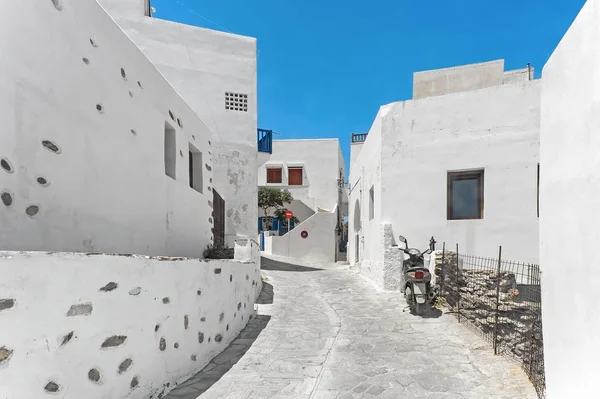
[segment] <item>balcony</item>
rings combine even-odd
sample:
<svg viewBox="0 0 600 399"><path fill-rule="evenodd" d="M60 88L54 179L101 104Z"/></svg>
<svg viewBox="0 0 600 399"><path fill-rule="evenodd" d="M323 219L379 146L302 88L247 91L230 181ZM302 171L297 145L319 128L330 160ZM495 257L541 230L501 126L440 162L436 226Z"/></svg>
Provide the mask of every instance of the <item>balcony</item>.
<svg viewBox="0 0 600 399"><path fill-rule="evenodd" d="M368 133L357 133L359 134L352 133L351 142L352 143L361 143L365 141L368 135Z"/></svg>
<svg viewBox="0 0 600 399"><path fill-rule="evenodd" d="M257 137L258 151L271 154L272 152L272 141L273 131L259 128L257 131Z"/></svg>

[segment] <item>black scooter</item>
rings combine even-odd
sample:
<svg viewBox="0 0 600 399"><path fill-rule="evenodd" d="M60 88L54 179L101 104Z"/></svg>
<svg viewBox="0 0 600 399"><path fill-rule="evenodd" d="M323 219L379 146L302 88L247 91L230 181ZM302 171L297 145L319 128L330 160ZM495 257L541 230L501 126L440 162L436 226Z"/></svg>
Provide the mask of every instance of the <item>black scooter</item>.
<svg viewBox="0 0 600 399"><path fill-rule="evenodd" d="M428 268L425 267L424 256L431 253L431 249L422 252L415 248L409 248L407 240L404 236L399 236L399 241L403 243L405 247L401 249L409 257L403 261L401 284L404 290L404 294L407 304L414 313L418 315L422 315L427 305L432 303L435 298L435 294L431 286L431 274Z"/></svg>

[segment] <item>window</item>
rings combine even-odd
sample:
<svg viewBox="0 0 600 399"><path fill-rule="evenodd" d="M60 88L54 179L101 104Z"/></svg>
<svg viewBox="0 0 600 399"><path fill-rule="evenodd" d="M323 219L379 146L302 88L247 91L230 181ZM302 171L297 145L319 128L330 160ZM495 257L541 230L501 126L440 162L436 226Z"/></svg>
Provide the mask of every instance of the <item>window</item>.
<svg viewBox="0 0 600 399"><path fill-rule="evenodd" d="M374 217L374 186L372 186L369 191L369 220L372 220Z"/></svg>
<svg viewBox="0 0 600 399"><path fill-rule="evenodd" d="M248 108L248 95L239 93L225 92L225 110L233 110L238 111L247 112Z"/></svg>
<svg viewBox="0 0 600 399"><path fill-rule="evenodd" d="M303 168L301 167L289 167L288 170L288 175L289 185L303 185Z"/></svg>
<svg viewBox="0 0 600 399"><path fill-rule="evenodd" d="M537 216L539 219L539 198L540 190L539 192L540 178L540 165L538 162L537 167Z"/></svg>
<svg viewBox="0 0 600 399"><path fill-rule="evenodd" d="M165 123L164 153L165 170L165 174L173 179L176 179L176 133L174 128L166 122Z"/></svg>
<svg viewBox="0 0 600 399"><path fill-rule="evenodd" d="M483 192L484 194L483 184L484 170L475 170L477 171L448 172L447 185L447 220L475 219L483 219Z"/></svg>
<svg viewBox="0 0 600 399"><path fill-rule="evenodd" d="M189 183L190 187L197 191L201 193L203 192L203 180L202 157L202 153L195 147L190 143L189 146Z"/></svg>
<svg viewBox="0 0 600 399"><path fill-rule="evenodd" d="M282 183L282 168L267 168L267 183Z"/></svg>

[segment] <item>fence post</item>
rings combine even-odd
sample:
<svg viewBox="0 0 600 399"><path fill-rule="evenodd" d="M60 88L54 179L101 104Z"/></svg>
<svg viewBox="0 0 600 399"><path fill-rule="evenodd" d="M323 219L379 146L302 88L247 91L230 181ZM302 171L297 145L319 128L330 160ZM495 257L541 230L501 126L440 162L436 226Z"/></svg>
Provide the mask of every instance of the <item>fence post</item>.
<svg viewBox="0 0 600 399"><path fill-rule="evenodd" d="M457 242L456 247L456 259L457 263L456 274L456 285L458 297L457 303L457 307L458 321L460 324L460 317L461 315L460 310L460 306L462 291L461 292L460 288L459 269L460 271L459 264L459 246Z"/></svg>
<svg viewBox="0 0 600 399"><path fill-rule="evenodd" d="M500 282L501 263L502 251L502 246L499 246L498 262L497 269L496 293L495 321L493 341L494 353L496 356L498 353L497 347L498 335L498 330L499 308L499 304Z"/></svg>
<svg viewBox="0 0 600 399"><path fill-rule="evenodd" d="M445 259L445 242L443 242L442 257L441 261L440 276L441 281L440 288L440 297L444 297L444 293L445 275L445 269L444 265Z"/></svg>

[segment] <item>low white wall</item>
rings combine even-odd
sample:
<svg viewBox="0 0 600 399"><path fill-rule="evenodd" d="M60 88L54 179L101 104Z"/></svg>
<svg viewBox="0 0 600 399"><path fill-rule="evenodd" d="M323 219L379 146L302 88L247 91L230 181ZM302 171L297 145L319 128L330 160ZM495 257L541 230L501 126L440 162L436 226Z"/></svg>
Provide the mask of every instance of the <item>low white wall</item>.
<svg viewBox="0 0 600 399"><path fill-rule="evenodd" d="M205 365L228 345L245 325L254 312L254 302L261 288L260 265L252 262L244 263L227 260L206 261L195 259L150 258L143 256L116 256L34 252L28 253L0 252L0 326L0 397L14 399L42 398L53 395L62 398L148 398L168 391Z"/></svg>
<svg viewBox="0 0 600 399"><path fill-rule="evenodd" d="M335 262L336 248L336 212L322 212L315 214L305 221L283 236L265 236L265 252L278 256L314 261L327 262ZM306 238L302 238L301 234L305 230L308 234Z"/></svg>
<svg viewBox="0 0 600 399"><path fill-rule="evenodd" d="M600 254L598 247L600 209L597 202L600 197L600 158L597 153L600 146L600 53L597 48L600 35L600 1L587 2L544 68L542 82L540 214L540 262L542 282L544 353L547 393L547 399L599 397L594 382L600 373L600 326L598 314L597 297L600 287Z"/></svg>
<svg viewBox="0 0 600 399"><path fill-rule="evenodd" d="M0 168L0 192L7 202L0 202L0 249L127 253L200 257L204 248L210 243L212 223L212 181L211 132L134 44L95 1L60 0L58 9L51 1L21 0L11 5L10 11L0 13L0 116L0 157L10 164L10 172ZM189 144L202 153L200 192L189 187ZM165 174L165 123L169 123L175 136L175 145L171 154L175 163L175 180Z"/></svg>

